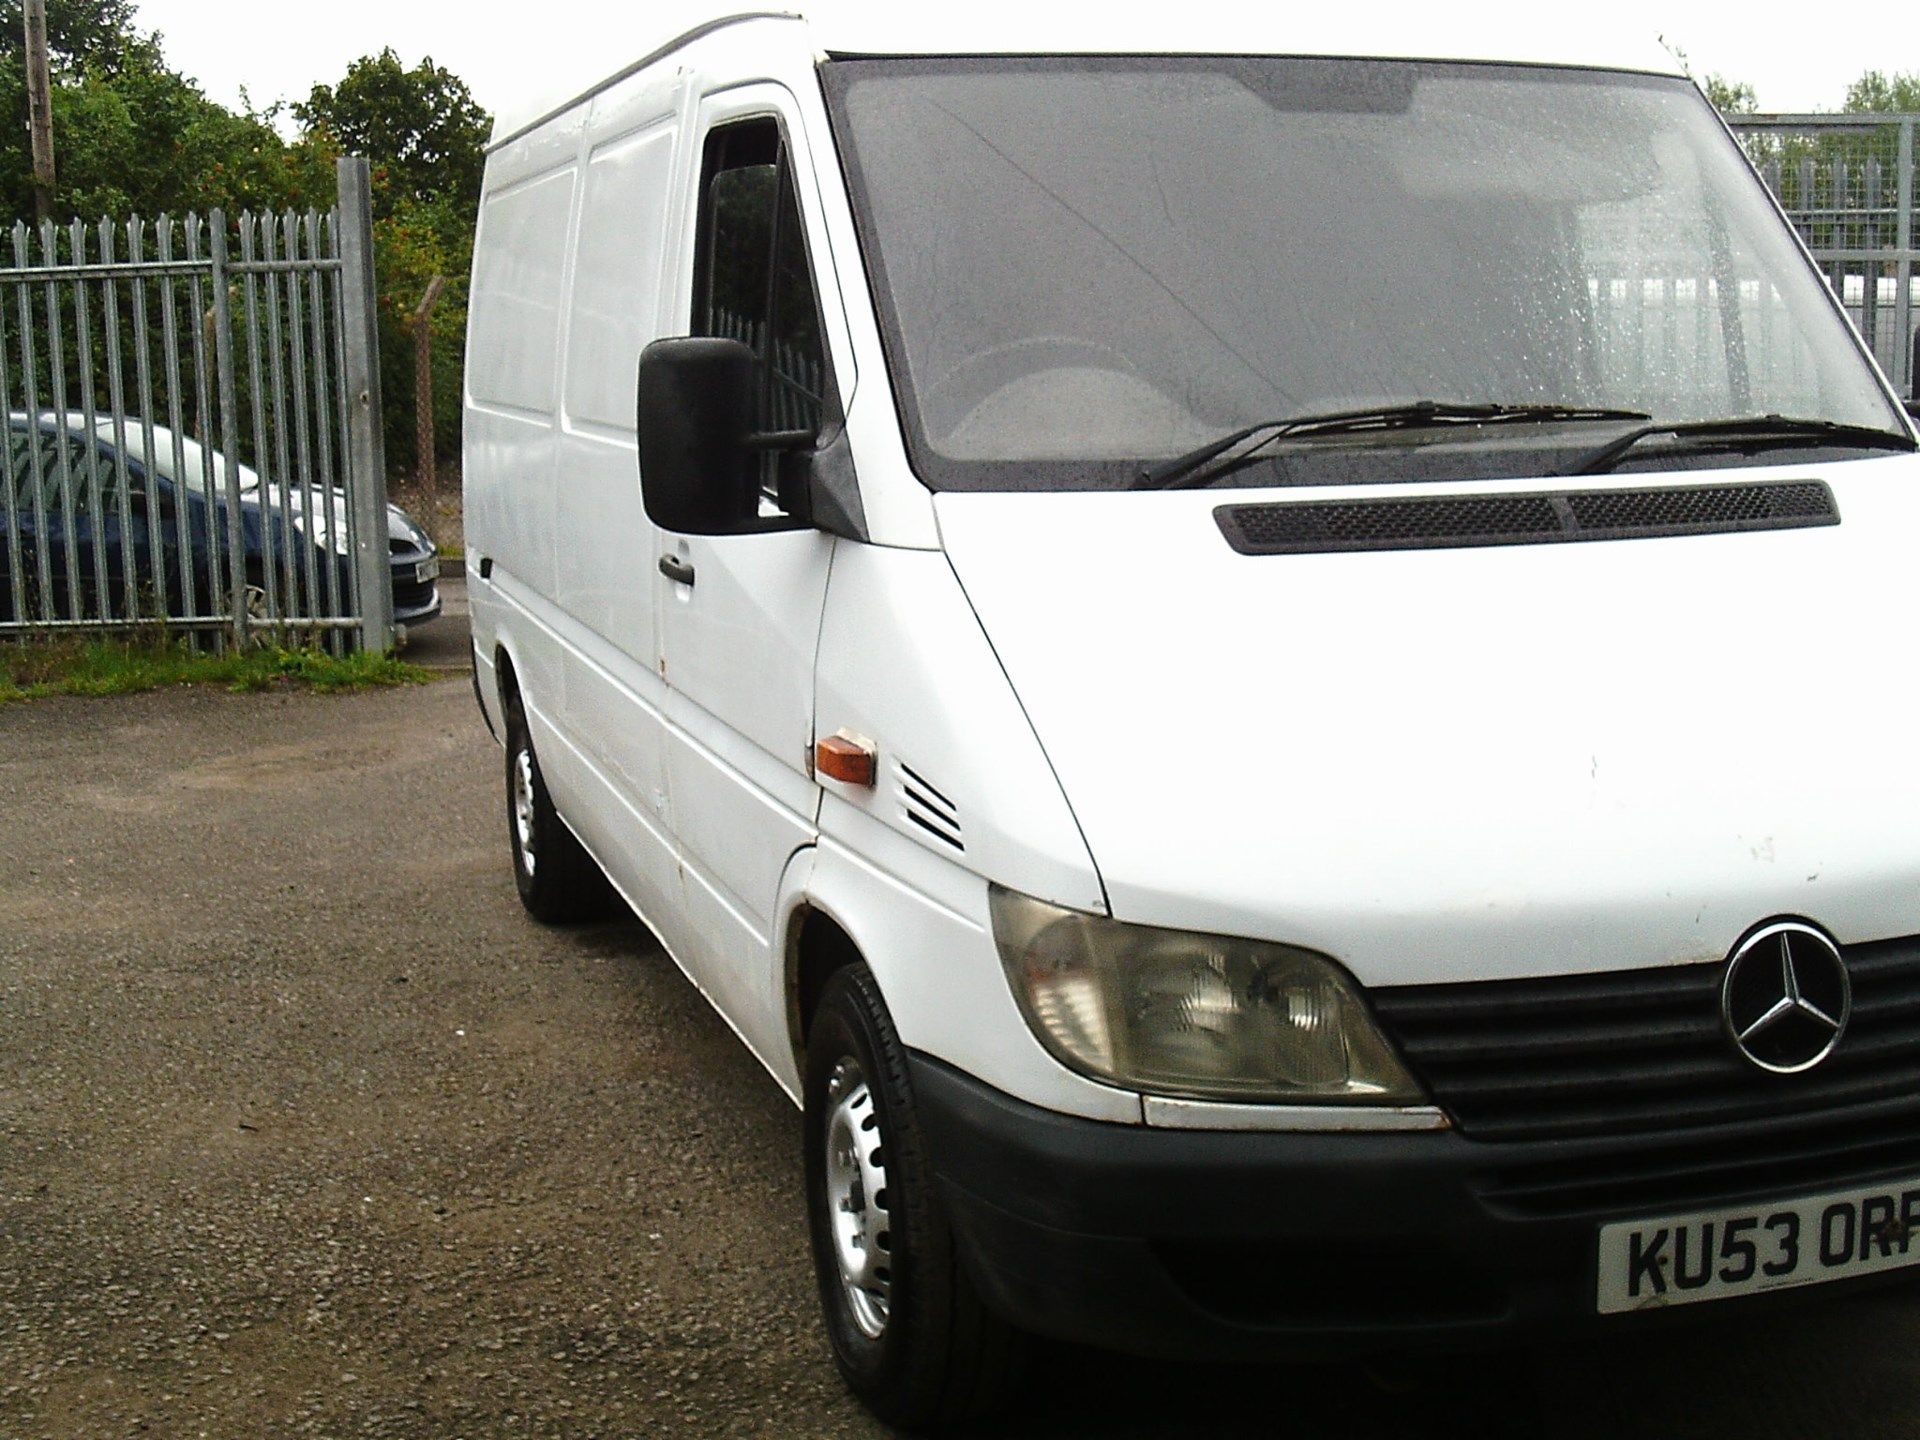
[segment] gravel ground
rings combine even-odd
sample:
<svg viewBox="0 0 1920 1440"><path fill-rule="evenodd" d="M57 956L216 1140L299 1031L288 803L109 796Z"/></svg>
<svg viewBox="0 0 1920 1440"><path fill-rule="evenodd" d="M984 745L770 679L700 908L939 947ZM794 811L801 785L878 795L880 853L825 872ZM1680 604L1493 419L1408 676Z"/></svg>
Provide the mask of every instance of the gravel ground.
<svg viewBox="0 0 1920 1440"><path fill-rule="evenodd" d="M120 699L46 701L0 713L0 1436L879 1436L834 1378L819 1330L805 1252L794 1113L637 923L548 932L525 920L505 866L496 756L460 678L419 689L342 698L178 692ZM1044 1351L1026 1397L991 1436L1543 1436L1909 1437L1920 1432L1919 1308L1907 1293L1623 1344L1432 1365L1383 1383L1355 1368L1226 1370L1150 1365L1077 1351ZM457 610L436 650L461 654Z"/></svg>

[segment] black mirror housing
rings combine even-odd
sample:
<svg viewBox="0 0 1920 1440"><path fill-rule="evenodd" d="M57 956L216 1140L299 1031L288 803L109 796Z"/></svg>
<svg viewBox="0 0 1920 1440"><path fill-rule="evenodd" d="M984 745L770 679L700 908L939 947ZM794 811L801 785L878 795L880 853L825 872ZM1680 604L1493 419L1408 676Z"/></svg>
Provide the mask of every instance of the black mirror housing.
<svg viewBox="0 0 1920 1440"><path fill-rule="evenodd" d="M749 446L753 422L756 375L755 355L747 345L732 339L697 337L656 340L641 355L637 388L637 443L644 506L650 519L663 530L681 534L720 535L743 533L763 528L759 518L758 451Z"/></svg>

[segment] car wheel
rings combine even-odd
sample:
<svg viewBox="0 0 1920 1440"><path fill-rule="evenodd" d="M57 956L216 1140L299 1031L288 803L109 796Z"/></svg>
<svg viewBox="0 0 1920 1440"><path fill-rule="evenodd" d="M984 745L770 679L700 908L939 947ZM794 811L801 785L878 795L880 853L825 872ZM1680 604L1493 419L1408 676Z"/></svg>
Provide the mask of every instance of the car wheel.
<svg viewBox="0 0 1920 1440"><path fill-rule="evenodd" d="M615 911L615 894L598 865L558 815L542 776L519 695L511 694L506 700L506 789L508 830L515 880L520 898L528 912L543 923L560 924L603 918Z"/></svg>
<svg viewBox="0 0 1920 1440"><path fill-rule="evenodd" d="M864 965L852 965L831 977L815 1014L806 1052L803 1131L811 1240L827 1331L838 1368L854 1393L883 1420L909 1429L946 1426L980 1414L1001 1401L1017 1373L1021 1335L983 1307L961 1265L913 1106L904 1051L871 974Z"/></svg>
<svg viewBox="0 0 1920 1440"><path fill-rule="evenodd" d="M276 638L275 620L259 566L250 562L241 597L247 628L248 645L254 648L263 648L275 642Z"/></svg>

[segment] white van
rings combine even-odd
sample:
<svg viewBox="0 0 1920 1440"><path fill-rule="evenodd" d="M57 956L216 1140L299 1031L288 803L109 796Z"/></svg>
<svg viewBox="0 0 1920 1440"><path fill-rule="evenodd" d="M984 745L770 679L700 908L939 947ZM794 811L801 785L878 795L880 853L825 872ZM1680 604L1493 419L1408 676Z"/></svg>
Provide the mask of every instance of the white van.
<svg viewBox="0 0 1920 1440"><path fill-rule="evenodd" d="M542 113L503 118L489 158L473 279L464 465L475 670L488 721L504 742L514 874L537 919L576 919L618 892L802 1110L814 1254L834 1353L856 1392L897 1423L940 1423L989 1401L1030 1331L1154 1354L1296 1356L1643 1323L1631 1313L1872 1278L1920 1257L1920 758L1909 628L1920 484L1914 427L1726 128L1657 45L1554 52L1447 12L1424 35L1282 6L1211 25L1176 8L993 21L902 6L869 22L739 14L598 62L606 74Z"/></svg>

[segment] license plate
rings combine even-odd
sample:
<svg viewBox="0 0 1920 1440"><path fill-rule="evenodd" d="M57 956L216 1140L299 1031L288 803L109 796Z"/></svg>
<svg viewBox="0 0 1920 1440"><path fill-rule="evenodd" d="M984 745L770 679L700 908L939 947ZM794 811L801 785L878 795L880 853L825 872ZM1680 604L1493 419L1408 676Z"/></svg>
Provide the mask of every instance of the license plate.
<svg viewBox="0 0 1920 1440"><path fill-rule="evenodd" d="M1672 1218L1609 1224L1599 1230L1597 1308L1602 1314L1682 1304L1869 1274L1920 1263L1920 1178L1781 1203L1691 1214Z"/></svg>
<svg viewBox="0 0 1920 1440"><path fill-rule="evenodd" d="M418 562L416 569L416 583L423 584L431 582L437 579L440 572L440 563L437 557Z"/></svg>

